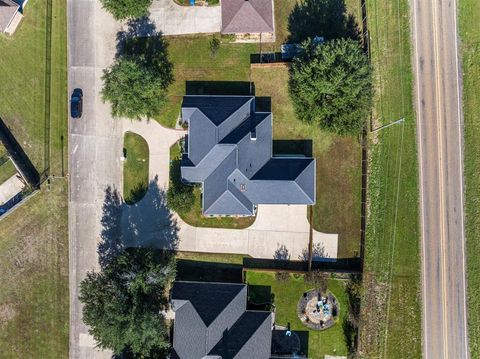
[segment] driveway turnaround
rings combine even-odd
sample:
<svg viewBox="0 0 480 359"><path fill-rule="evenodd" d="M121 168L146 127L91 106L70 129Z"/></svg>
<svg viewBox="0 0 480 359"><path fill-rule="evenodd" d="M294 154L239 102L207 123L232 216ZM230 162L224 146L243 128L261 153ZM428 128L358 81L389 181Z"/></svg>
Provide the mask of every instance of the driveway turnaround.
<svg viewBox="0 0 480 359"><path fill-rule="evenodd" d="M150 9L150 19L156 24L157 30L162 32L165 35L176 35L202 33L216 33L220 32L221 26L221 6L181 6L177 4L172 0L154 0Z"/></svg>
<svg viewBox="0 0 480 359"><path fill-rule="evenodd" d="M239 230L233 229L194 227L187 224L174 214L171 214L178 227L178 241L175 246L181 251L188 251L218 253L246 254L256 258L272 259L281 252L292 260L302 259L308 248L309 234L310 227L307 218L307 205L260 205L254 224L248 228ZM162 217L169 216L166 209L160 210L158 200L153 197L160 197L160 201L164 201L163 196L168 186L169 174L169 149L177 140L184 136L187 132L164 128L155 121L132 121L124 120L123 130L136 133L145 138L149 146L150 156L149 167L150 185L149 192L144 199L131 206L126 205L123 211L123 235L128 245L147 245L170 248L171 242L158 239L168 239L164 232L170 230L171 218L162 221ZM313 238L315 248L325 257L337 258L338 235L314 231Z"/></svg>
<svg viewBox="0 0 480 359"><path fill-rule="evenodd" d="M427 359L440 359L447 358L464 359L469 357L466 306L464 209L463 200L463 119L461 99L461 71L458 58L457 5L455 0L437 1L413 0L413 38L415 43L414 60L416 80L417 120L419 155L421 201L423 300L423 357Z"/></svg>

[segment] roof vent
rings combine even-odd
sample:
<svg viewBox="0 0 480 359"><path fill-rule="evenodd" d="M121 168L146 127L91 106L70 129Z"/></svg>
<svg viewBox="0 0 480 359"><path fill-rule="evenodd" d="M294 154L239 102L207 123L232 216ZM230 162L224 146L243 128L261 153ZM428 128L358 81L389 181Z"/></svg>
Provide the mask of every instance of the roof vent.
<svg viewBox="0 0 480 359"><path fill-rule="evenodd" d="M246 184L242 183L240 186L240 190L243 192L247 191L246 190Z"/></svg>

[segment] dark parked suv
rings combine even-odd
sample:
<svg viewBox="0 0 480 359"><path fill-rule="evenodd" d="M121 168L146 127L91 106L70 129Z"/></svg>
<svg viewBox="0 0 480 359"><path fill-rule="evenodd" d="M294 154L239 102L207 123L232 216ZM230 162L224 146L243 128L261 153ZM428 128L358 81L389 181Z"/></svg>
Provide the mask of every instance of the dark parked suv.
<svg viewBox="0 0 480 359"><path fill-rule="evenodd" d="M71 98L71 117L74 118L80 118L82 114L82 113L83 91L79 88L75 88L73 92Z"/></svg>

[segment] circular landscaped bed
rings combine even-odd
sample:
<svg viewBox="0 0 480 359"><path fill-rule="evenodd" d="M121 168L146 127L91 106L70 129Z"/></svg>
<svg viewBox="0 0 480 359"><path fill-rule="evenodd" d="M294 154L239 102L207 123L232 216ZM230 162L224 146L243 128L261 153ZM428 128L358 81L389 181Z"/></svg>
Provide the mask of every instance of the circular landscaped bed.
<svg viewBox="0 0 480 359"><path fill-rule="evenodd" d="M324 330L334 325L339 314L339 305L334 295L330 292L323 296L318 289L313 289L304 293L297 306L297 313L299 318L306 327L315 330Z"/></svg>

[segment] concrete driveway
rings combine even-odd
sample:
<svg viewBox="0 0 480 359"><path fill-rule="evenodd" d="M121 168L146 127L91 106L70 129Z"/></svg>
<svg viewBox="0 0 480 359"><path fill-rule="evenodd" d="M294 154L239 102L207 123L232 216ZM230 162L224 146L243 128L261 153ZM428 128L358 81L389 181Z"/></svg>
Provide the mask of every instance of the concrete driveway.
<svg viewBox="0 0 480 359"><path fill-rule="evenodd" d="M221 26L221 6L215 6L210 7L204 6L182 6L178 5L172 0L154 0L150 9L150 18L156 25L158 31L160 31L165 35L176 35L202 33L213 33L220 32Z"/></svg>

